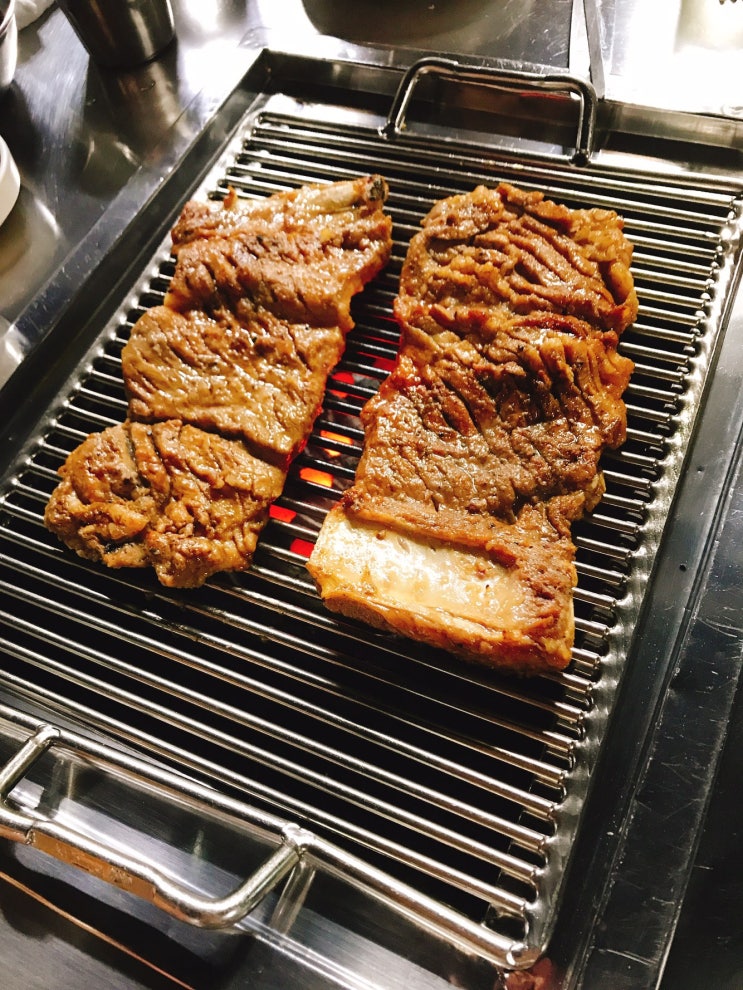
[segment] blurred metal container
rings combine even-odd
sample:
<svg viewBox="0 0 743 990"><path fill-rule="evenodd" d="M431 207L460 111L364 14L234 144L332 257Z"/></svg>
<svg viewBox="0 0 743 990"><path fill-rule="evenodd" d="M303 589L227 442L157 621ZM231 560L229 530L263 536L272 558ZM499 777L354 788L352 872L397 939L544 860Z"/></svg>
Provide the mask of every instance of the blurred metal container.
<svg viewBox="0 0 743 990"><path fill-rule="evenodd" d="M16 66L17 54L17 27L15 17L15 7L14 0L0 0L0 94L9 86L13 78Z"/></svg>
<svg viewBox="0 0 743 990"><path fill-rule="evenodd" d="M0 136L0 225L2 225L12 210L18 197L20 189L20 174L5 141Z"/></svg>
<svg viewBox="0 0 743 990"><path fill-rule="evenodd" d="M100 66L111 68L131 68L154 59L172 42L175 34L172 10L170 0L58 0L58 5L63 11L94 62Z"/></svg>

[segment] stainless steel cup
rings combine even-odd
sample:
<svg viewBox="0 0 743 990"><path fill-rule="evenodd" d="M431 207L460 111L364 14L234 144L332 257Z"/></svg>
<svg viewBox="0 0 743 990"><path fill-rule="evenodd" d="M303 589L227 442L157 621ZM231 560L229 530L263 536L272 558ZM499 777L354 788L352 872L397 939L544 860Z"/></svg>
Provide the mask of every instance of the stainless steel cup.
<svg viewBox="0 0 743 990"><path fill-rule="evenodd" d="M0 94L9 87L14 75L17 59L17 26L15 18L15 7L14 0L0 0Z"/></svg>
<svg viewBox="0 0 743 990"><path fill-rule="evenodd" d="M170 0L58 0L58 5L63 11L94 62L100 66L112 68L131 68L152 60L170 44L174 37L174 23Z"/></svg>

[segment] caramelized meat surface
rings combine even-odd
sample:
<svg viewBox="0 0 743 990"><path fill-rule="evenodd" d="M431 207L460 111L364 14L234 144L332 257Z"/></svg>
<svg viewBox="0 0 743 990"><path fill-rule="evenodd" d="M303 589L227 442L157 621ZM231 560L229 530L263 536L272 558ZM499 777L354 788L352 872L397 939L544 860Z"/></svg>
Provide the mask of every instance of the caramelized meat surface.
<svg viewBox="0 0 743 990"><path fill-rule="evenodd" d="M621 221L613 210L573 210L548 200L539 192L525 192L503 182L495 191L480 186L470 193L440 201L423 221L422 230L412 240L401 279L396 311L403 324L420 304L456 309L463 305L501 312L506 316L544 311L579 317L594 325L621 333L637 316L637 299L629 267L632 250L623 233Z"/></svg>
<svg viewBox="0 0 743 990"><path fill-rule="evenodd" d="M172 420L152 425L126 422L90 436L70 454L60 471L61 480L47 505L44 519L48 528L81 556L114 568L153 566L161 584L177 587L196 587L217 571L241 570L249 565L270 506L283 489L283 471L252 456L242 444Z"/></svg>
<svg viewBox="0 0 743 990"><path fill-rule="evenodd" d="M595 333L579 319L544 314L504 319L462 309L450 320L438 313L441 324L427 317L405 327L404 342L395 369L362 411L365 443L354 486L344 501L367 518L398 515L413 520L419 531L437 537L461 514L472 528L477 521L487 527L491 517L514 524L525 507L545 503L558 531L566 534L570 522L595 505L604 490L597 465L604 448L622 442L627 418L621 397L629 378L632 363L617 354L615 334Z"/></svg>
<svg viewBox="0 0 743 990"><path fill-rule="evenodd" d="M412 241L403 267L395 310L401 329L400 351L393 371L361 413L366 440L354 483L327 518L308 565L329 608L476 660L523 672L562 668L569 662L574 636L572 595L576 579L571 524L596 505L605 490L599 462L604 449L622 444L627 429L623 397L633 365L616 351L620 333L636 315L637 302L629 270L631 250L616 214L598 210L574 211L504 184L495 190L480 189L437 203Z"/></svg>
<svg viewBox="0 0 743 990"><path fill-rule="evenodd" d="M176 268L165 301L167 307L183 312L193 308L210 313L231 310L242 322L250 323L255 313L265 310L282 320L314 326L337 326L347 332L353 325L350 310L352 298L383 268L391 250L391 221L383 210L387 194L386 182L377 175L328 185L306 187L275 195L259 203L244 203L232 194L217 208L204 203L191 203L172 232Z"/></svg>
<svg viewBox="0 0 743 990"><path fill-rule="evenodd" d="M112 567L152 565L163 585L196 587L214 573L248 568L271 503L280 495L291 460L305 444L322 403L328 375L340 359L352 321L350 300L386 265L391 249L391 221L383 211L388 188L382 177L373 176L321 186L310 186L244 204L231 192L222 204L187 203L172 233L176 267L163 303L140 316L122 353L122 370L129 400L128 422L89 437L67 460L46 511L46 525L79 554Z"/></svg>
<svg viewBox="0 0 743 990"><path fill-rule="evenodd" d="M162 305L148 310L135 324L121 359L128 389L130 416L147 421L177 417L202 428L242 438L255 454L285 467L304 445L323 401L328 374L339 361L345 347L345 335L338 326L320 327L289 323L266 311L257 311L249 322L240 321L228 310L223 311L216 317L196 309L181 313Z"/></svg>
<svg viewBox="0 0 743 990"><path fill-rule="evenodd" d="M163 306L151 308L137 321L122 354L122 368L130 403L130 417L146 421L174 418L245 440L254 453L286 467L306 442L322 403L328 375L340 359L352 321L350 300L386 265L391 249L391 223L383 208L388 188L380 177L371 177L319 187L307 187L254 203L241 203L232 195L219 205L189 203L172 232L176 266Z"/></svg>

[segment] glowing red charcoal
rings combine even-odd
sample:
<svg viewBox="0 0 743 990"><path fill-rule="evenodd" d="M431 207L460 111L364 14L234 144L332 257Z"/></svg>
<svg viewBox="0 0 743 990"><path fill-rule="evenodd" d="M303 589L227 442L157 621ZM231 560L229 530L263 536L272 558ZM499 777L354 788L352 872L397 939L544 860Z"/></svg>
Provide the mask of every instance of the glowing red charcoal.
<svg viewBox="0 0 743 990"><path fill-rule="evenodd" d="M294 520L297 511L274 504L270 508L270 517L279 521L288 523Z"/></svg>
<svg viewBox="0 0 743 990"><path fill-rule="evenodd" d="M333 476L328 472L309 467L301 468L299 473L301 478L306 481L329 488L333 486Z"/></svg>

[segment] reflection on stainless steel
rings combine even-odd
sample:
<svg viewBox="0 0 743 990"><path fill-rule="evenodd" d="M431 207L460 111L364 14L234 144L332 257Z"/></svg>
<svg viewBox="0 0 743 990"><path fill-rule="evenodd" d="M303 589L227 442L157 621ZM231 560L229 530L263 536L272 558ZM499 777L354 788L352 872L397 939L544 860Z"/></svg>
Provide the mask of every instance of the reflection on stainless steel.
<svg viewBox="0 0 743 990"><path fill-rule="evenodd" d="M741 49L743 45L743 18L739 7L710 0L674 0L665 4L625 3L620 0L595 0L598 7L606 49L607 75L607 91L613 98L664 109L738 115L743 104L743 73L741 69Z"/></svg>
<svg viewBox="0 0 743 990"><path fill-rule="evenodd" d="M41 272L50 271L61 262L65 247L63 237L54 217L41 200L26 186L22 186L15 206L0 229L0 311L9 320L15 320L37 292L36 282Z"/></svg>
<svg viewBox="0 0 743 990"><path fill-rule="evenodd" d="M14 324L10 324L4 317L0 316L0 387L21 363L25 355L26 347Z"/></svg>
<svg viewBox="0 0 743 990"><path fill-rule="evenodd" d="M584 70L584 77L590 79L599 98L603 99L606 94L606 85L604 69L604 60L601 41L601 25L598 9L598 0L579 0L574 4L573 25L571 32L571 67L574 67L572 61L574 38L573 30L579 29L585 37L587 64Z"/></svg>
<svg viewBox="0 0 743 990"><path fill-rule="evenodd" d="M20 178L17 167L4 140L0 136L0 227L12 210L17 200L20 188Z"/></svg>
<svg viewBox="0 0 743 990"><path fill-rule="evenodd" d="M276 828L281 830L281 841L274 853L255 870L248 880L223 898L202 898L132 851L124 853L106 845L105 838L94 838L36 811L9 804L8 798L40 758L54 747L64 746L91 758L96 752L85 740L65 735L59 728L48 724L36 725L23 744L0 770L0 835L35 848L149 900L175 917L199 927L210 928L226 928L243 920L298 862L314 840L313 836L298 829L276 823ZM115 751L99 751L98 755L120 767L147 779L149 767L119 757ZM195 793L185 780L182 785L185 793ZM204 800L203 789L195 792ZM261 825L265 828L265 819L261 815ZM173 777L166 782L172 786Z"/></svg>
<svg viewBox="0 0 743 990"><path fill-rule="evenodd" d="M564 65L567 57L567 33L571 0L557 0L548 6L536 0L504 0L495 4L490 0L398 0L357 0L352 5L345 0L302 0L308 19L320 33L363 44L379 44L399 47L403 46L439 52L463 52L513 58L556 66Z"/></svg>
<svg viewBox="0 0 743 990"><path fill-rule="evenodd" d="M112 68L131 68L149 61L158 56L175 38L172 8L169 0L108 0L104 5L94 0L59 0L59 6L65 13L80 39L97 65Z"/></svg>
<svg viewBox="0 0 743 990"><path fill-rule="evenodd" d="M243 32L248 26L246 8L252 5L250 0L233 0L227 3L223 2L213 3L206 9L202 0L177 0L179 39L185 30L190 37L200 38L204 46L210 41L216 41L222 44L230 37L235 37L236 32Z"/></svg>
<svg viewBox="0 0 743 990"><path fill-rule="evenodd" d="M314 32L362 45L382 45L402 51L408 49L450 53L464 53L563 67L567 64L571 0L554 0L547 4L534 0L456 0L357 0L353 5L343 0L286 0L280 5L271 0L255 0L259 18L268 31L285 40L305 39Z"/></svg>
<svg viewBox="0 0 743 990"><path fill-rule="evenodd" d="M95 152L97 144L103 157L92 168L99 181L107 175L131 174L137 166L155 160L165 134L173 142L184 136L173 130L183 112L182 97L179 92L177 62L173 54L169 53L134 72L103 73L95 78L88 74L86 89L87 99L86 130L91 149ZM109 158L109 150L127 159L117 168Z"/></svg>

